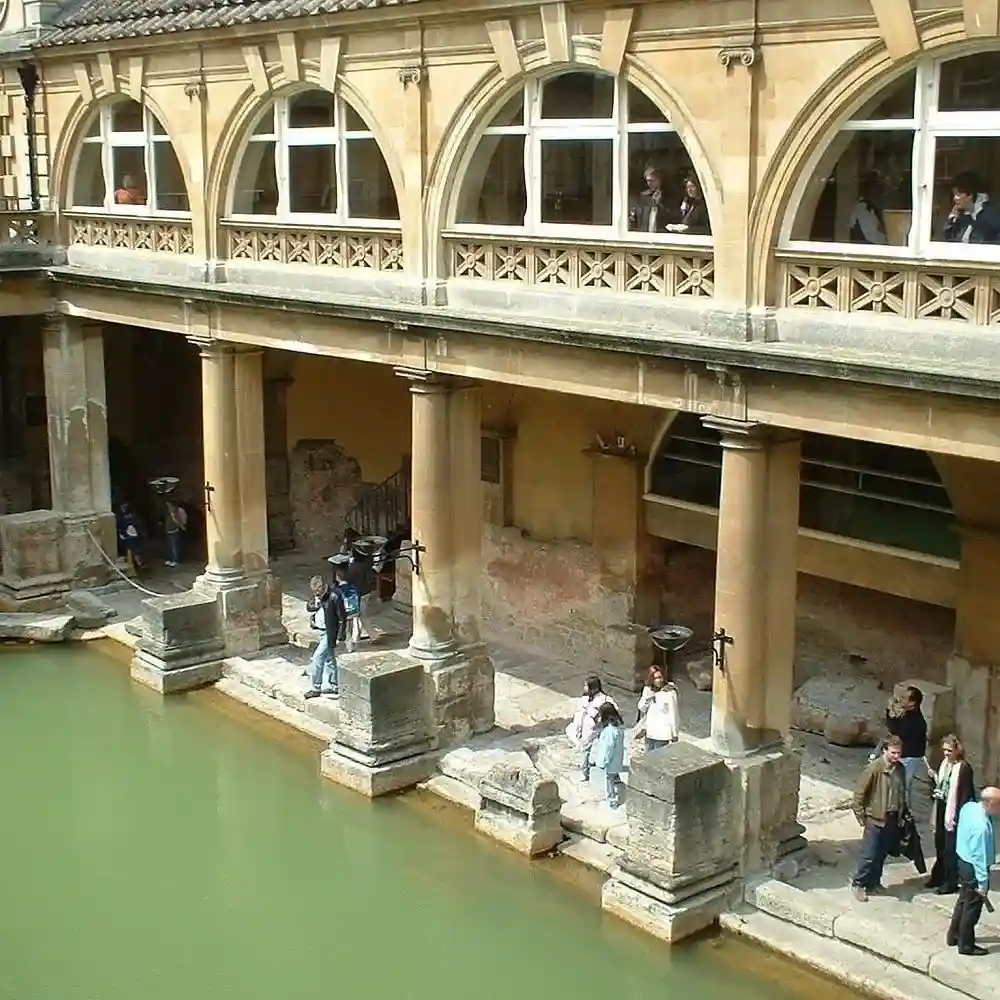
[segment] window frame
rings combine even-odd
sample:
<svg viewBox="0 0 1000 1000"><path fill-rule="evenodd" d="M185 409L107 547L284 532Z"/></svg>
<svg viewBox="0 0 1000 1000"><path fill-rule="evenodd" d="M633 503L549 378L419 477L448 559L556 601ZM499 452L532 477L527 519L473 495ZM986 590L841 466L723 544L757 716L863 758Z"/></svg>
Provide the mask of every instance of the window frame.
<svg viewBox="0 0 1000 1000"><path fill-rule="evenodd" d="M103 102L88 121L75 156L69 190L69 212L118 215L183 220L191 220L190 194L176 148L162 123L144 103L128 99ZM146 187L146 205L123 205L115 202L114 151L120 149L133 149L142 148ZM187 210L168 210L155 207L158 194L155 148L159 142L170 146L177 161L189 206ZM89 145L99 145L101 150L101 170L105 188L104 206L77 204L75 198L79 169L84 148ZM143 129L131 132L113 132L115 108L129 102L138 105L142 114ZM95 119L98 123L97 134L86 134L92 130Z"/></svg>
<svg viewBox="0 0 1000 1000"><path fill-rule="evenodd" d="M629 136L636 134L681 134L665 110L647 94L643 93L663 114L663 122L629 122L627 93L630 86L642 89L622 75L611 76L587 67L569 66L557 74L530 78L518 87L523 95L521 124L494 126L488 124L476 132L462 163L461 175L453 190L448 218L450 231L459 234L652 244L713 247L715 237L675 233L652 233L628 229ZM605 226L578 224L547 223L542 221L542 142L561 141L611 141L613 166L611 224ZM469 166L484 138L491 135L524 135L525 184L527 200L524 225L511 226L488 223L464 223L456 220ZM542 119L543 90L546 83L570 73L582 73L614 80L612 118ZM518 88L506 92L494 103L487 121L491 121L518 94ZM692 161L691 170L696 176L704 199L705 189ZM691 160L682 138L680 143Z"/></svg>
<svg viewBox="0 0 1000 1000"><path fill-rule="evenodd" d="M937 141L942 138L1000 138L1000 110L945 112L938 110L942 65L988 50L978 50L941 57L923 57L893 78L882 82L878 90L867 92L849 113L853 114L891 87L894 82L911 72L915 72L913 117L908 119L845 119L808 164L798 184L789 210L786 214L779 244L780 250L924 261L1000 263L1000 245L955 243L936 239L932 227ZM883 132L898 131L912 135L911 185L912 217L906 245L884 245L795 239L791 236L809 188L830 146L844 133L857 133L867 131ZM1000 197L991 193L991 201Z"/></svg>
<svg viewBox="0 0 1000 1000"><path fill-rule="evenodd" d="M310 87L279 95L274 98L256 115L248 129L233 170L227 196L225 221L250 225L291 226L310 228L350 228L397 232L401 229L401 219L380 219L350 216L349 211L349 153L351 140L372 140L385 161L384 153L373 131L348 128L348 102L338 93L333 93L321 87ZM289 211L290 151L291 147L320 148L333 148L336 174L337 211L330 213L306 213ZM239 175L250 146L258 142L275 143L275 167L278 202L274 214L235 213L232 208L236 198ZM298 97L311 92L319 92L333 96L334 105L334 125L319 127L291 127L290 122L291 103ZM268 114L272 115L273 131L259 134L257 129ZM386 169L394 189L399 211L399 196L386 161ZM362 116L351 106L358 119Z"/></svg>

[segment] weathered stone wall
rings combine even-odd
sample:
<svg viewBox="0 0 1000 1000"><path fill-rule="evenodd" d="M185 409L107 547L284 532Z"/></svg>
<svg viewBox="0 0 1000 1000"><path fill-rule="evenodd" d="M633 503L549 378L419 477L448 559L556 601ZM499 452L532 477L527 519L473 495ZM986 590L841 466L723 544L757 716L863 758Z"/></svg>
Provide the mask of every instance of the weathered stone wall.
<svg viewBox="0 0 1000 1000"><path fill-rule="evenodd" d="M343 537L346 515L365 489L360 463L333 440L307 440L298 441L290 456L292 528L296 549L302 551L319 550L325 555L336 551Z"/></svg>

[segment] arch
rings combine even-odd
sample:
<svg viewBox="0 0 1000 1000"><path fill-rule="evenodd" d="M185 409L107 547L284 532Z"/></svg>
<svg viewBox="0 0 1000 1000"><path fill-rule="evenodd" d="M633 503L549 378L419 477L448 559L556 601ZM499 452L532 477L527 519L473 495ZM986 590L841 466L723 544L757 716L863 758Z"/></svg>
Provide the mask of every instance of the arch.
<svg viewBox="0 0 1000 1000"><path fill-rule="evenodd" d="M101 113L101 109L122 102L132 102L141 106L156 122L163 131L163 137L170 147L178 165L184 188L185 197L189 197L192 188L191 169L187 157L179 151L171 133L164 123L168 120L158 102L143 88L138 98L130 93L111 93L101 90L95 90L95 98L91 101L77 99L66 117L61 134L55 144L51 188L57 200L57 210L62 211L73 210L71 189L86 130L95 115ZM176 214L190 215L189 209L185 212Z"/></svg>
<svg viewBox="0 0 1000 1000"><path fill-rule="evenodd" d="M806 432L802 436L802 457L800 471L800 527L821 533L942 558L958 559L959 541L953 529L955 511L949 491L932 455L924 451ZM718 508L721 481L722 449L718 432L703 425L699 414L681 411L667 416L647 464L646 492L707 508Z"/></svg>
<svg viewBox="0 0 1000 1000"><path fill-rule="evenodd" d="M211 157L207 185L209 218L219 221L229 216L228 207L240 167L249 143L252 130L269 108L294 95L314 91L330 93L358 115L373 139L390 178L397 205L402 206L404 185L401 161L388 142L383 127L362 95L345 77L338 77L335 89L331 91L320 83L318 68L306 68L302 82L285 83L281 69L271 69L268 74L273 88L261 96L249 85L238 98L220 132L222 139ZM212 227L212 239L218 241L218 225Z"/></svg>
<svg viewBox="0 0 1000 1000"><path fill-rule="evenodd" d="M450 123L429 167L424 197L424 216L429 238L440 247L440 236L454 218L465 174L483 135L496 114L513 95L530 81L541 80L578 70L607 76L599 63L599 45L591 39L574 39L575 58L572 62L555 64L549 62L543 43L534 41L520 51L523 71L515 79L505 80L496 65L486 71L467 95ZM628 54L618 79L634 86L667 115L688 156L702 192L710 220L722 219L722 196L717 176L712 169L696 131L692 117L675 91L662 81L637 57Z"/></svg>
<svg viewBox="0 0 1000 1000"><path fill-rule="evenodd" d="M885 85L913 68L919 58L941 58L949 47L953 56L996 47L996 40L967 39L962 10L942 12L922 18L917 26L921 49L911 57L894 63L881 39L866 46L834 71L804 104L786 131L762 177L760 186L751 208L749 223L753 288L759 300L764 301L773 264L772 252L779 243L780 232L800 185L805 185L829 142L833 141L841 124Z"/></svg>

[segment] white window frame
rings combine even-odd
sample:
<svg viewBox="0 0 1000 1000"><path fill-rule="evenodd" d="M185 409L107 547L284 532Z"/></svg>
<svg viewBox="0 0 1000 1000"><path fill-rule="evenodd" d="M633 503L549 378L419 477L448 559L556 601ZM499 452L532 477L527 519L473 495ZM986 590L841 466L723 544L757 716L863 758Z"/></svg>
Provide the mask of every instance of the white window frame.
<svg viewBox="0 0 1000 1000"><path fill-rule="evenodd" d="M98 108L96 115L99 126L96 135L84 135L74 163L69 192L70 211L93 214L106 212L111 214L174 219L191 219L191 211L162 210L155 207L158 194L155 149L157 143L173 144L163 127L147 107L140 105L143 124L142 130L133 132L113 132L113 109L125 102L106 102ZM143 153L146 188L146 205L124 205L115 203L114 149L141 148ZM86 145L101 145L101 166L105 189L104 206L80 205L75 202L77 175L83 150ZM90 119L87 131L91 131L95 119ZM187 196L190 204L190 193L186 191Z"/></svg>
<svg viewBox="0 0 1000 1000"><path fill-rule="evenodd" d="M1000 137L1000 109L985 111L942 112L937 110L942 65L976 53L965 52L948 58L922 58L915 66L914 113L912 119L862 120L849 119L841 123L837 135L847 132L877 131L881 132L898 131L912 133L912 216L907 245L891 246L791 239L791 234L809 186L813 180L828 146L824 146L810 161L808 169L804 170L785 220L779 245L782 249L900 259L956 261L1000 262L1000 245L953 243L937 239L931 229L933 206L936 146L938 138L959 138ZM890 81L860 103L862 107L889 89ZM1000 191L990 193L990 200L1000 205Z"/></svg>
<svg viewBox="0 0 1000 1000"><path fill-rule="evenodd" d="M491 236L505 235L598 241L607 240L648 244L682 244L711 247L714 237L676 233L651 233L628 229L629 136L633 134L678 134L678 130L664 110L664 122L630 123L628 119L627 97L629 81L622 77L614 77L613 115L607 119L542 119L541 112L544 85L556 77L530 78L523 86L522 120L520 124L497 126L489 125L479 131L469 149L468 164L483 138L492 135L523 135L527 202L524 225L518 226L457 222L457 216L464 180L455 186L450 213L450 231ZM542 189L542 142L561 140L609 140L612 144L612 189L611 224L607 226L576 224L545 223L541 219ZM498 114L516 95L516 91L506 95L491 113ZM586 69L574 68L566 72L604 75ZM704 198L704 189L698 180Z"/></svg>
<svg viewBox="0 0 1000 1000"><path fill-rule="evenodd" d="M340 95L334 94L334 126L292 128L290 124L290 106L295 98L314 91L329 94L321 88L310 88L278 97L267 106L255 120L243 145L229 189L226 220L260 225L289 224L314 228L350 228L399 231L401 224L400 219L378 219L350 216L348 198L348 161L351 140L364 139L375 141L380 153L381 149L372 130L348 129L347 104ZM291 147L333 148L336 176L337 210L330 213L312 213L292 212L290 208L290 151ZM244 159L251 145L257 142L274 143L278 202L275 214L260 214L234 213L233 206L236 195L236 186ZM273 131L257 134L256 130L267 116L272 115Z"/></svg>

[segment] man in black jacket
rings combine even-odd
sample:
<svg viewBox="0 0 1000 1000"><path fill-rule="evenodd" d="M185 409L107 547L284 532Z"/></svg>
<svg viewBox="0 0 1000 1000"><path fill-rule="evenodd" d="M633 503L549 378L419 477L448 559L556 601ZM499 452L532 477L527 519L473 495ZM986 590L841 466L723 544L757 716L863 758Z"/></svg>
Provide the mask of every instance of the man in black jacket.
<svg viewBox="0 0 1000 1000"><path fill-rule="evenodd" d="M977 244L1000 244L1000 211L990 199L978 177L973 173L966 171L956 176L952 183L953 209L945 222L942 234L944 241Z"/></svg>
<svg viewBox="0 0 1000 1000"><path fill-rule="evenodd" d="M336 645L346 635L346 615L341 594L337 588L331 587L319 576L314 576L309 583L313 596L307 605L312 628L320 632L318 643L313 655L310 672L310 687L303 696L309 700L323 695L339 696Z"/></svg>
<svg viewBox="0 0 1000 1000"><path fill-rule="evenodd" d="M903 741L901 763L905 771L907 800L911 805L914 801L912 785L915 777L922 771L926 772L928 768L926 761L928 730L926 720L922 713L923 692L918 688L912 686L907 688L903 697L897 704L894 700L886 711L886 725L890 734L898 737Z"/></svg>

